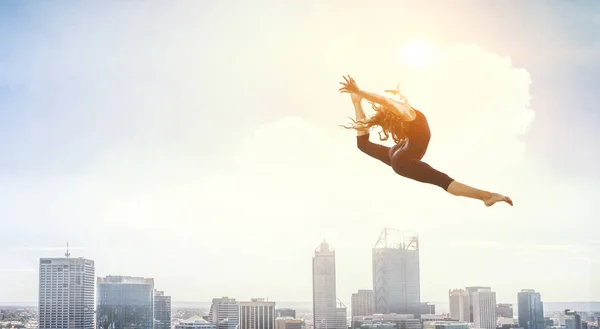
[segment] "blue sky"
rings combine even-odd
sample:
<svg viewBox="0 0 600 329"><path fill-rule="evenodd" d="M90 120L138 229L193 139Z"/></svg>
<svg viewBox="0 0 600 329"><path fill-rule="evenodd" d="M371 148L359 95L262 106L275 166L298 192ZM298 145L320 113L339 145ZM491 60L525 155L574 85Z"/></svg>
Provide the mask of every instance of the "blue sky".
<svg viewBox="0 0 600 329"><path fill-rule="evenodd" d="M36 259L61 254L54 249L69 239L81 255L97 260L98 275L115 274L152 276L178 300L205 300L225 294L248 298L258 294L281 300L310 300L310 253L325 235L340 253L338 273L353 273L338 279L343 301L369 281L369 249L384 225L403 226L394 197L414 187L416 198L439 202L440 213L425 210L426 204L401 209L417 219L422 211L429 214L414 225L430 245L423 253L423 280L437 280L422 292L428 300L443 300L451 285L488 284L498 289L499 299L510 301L522 286L540 282L537 288L552 301L580 300L598 295L589 278L595 267L581 264L584 274L568 272L580 262L572 254L532 252L538 260L512 260L524 250L506 250L492 246L515 244L574 246L594 263L598 212L594 205L598 191L598 97L600 41L600 4L593 1L536 1L522 2L458 1L420 4L407 1L377 1L367 4L332 1L277 2L265 0L255 4L183 1L76 2L4 1L0 4L0 214L4 225L0 233L0 295L8 301L34 301L37 292ZM470 163L446 162L441 151L460 154L461 145L452 145L451 125L443 125L445 113L461 109L436 107L431 110L441 141L430 150L435 163L454 170L453 174L510 190L520 208L483 210L423 187L403 182L355 152L351 134L335 127L351 113L347 100L336 93L339 76L350 73L376 90L400 80L425 105L429 100L399 74L403 70L389 67L394 49L416 34L446 50L472 43L484 50L471 56L510 57L509 76L524 68L532 81L522 89L530 96L535 118L525 134L506 135L507 147L521 139L526 146L524 155L501 149L476 149L474 154L500 159L487 179L474 158L463 158ZM452 278L436 278L434 265L440 263L448 242L480 243L480 255L468 255L469 250L454 250L465 258L487 257L489 267L524 268L550 276L547 280L507 279L463 262ZM359 172L390 187L386 207L374 199L365 201L378 209L350 211L342 200L355 200L341 187L329 194L315 193L315 186L351 181ZM230 263L260 269L237 286L218 283L236 275L204 270L206 266L231 269ZM171 256L176 263L198 263L188 273L174 274L156 267ZM499 140L506 129L494 125L503 121L476 121ZM288 258L290 273L277 261L260 256L270 252L277 245L276 259ZM560 278L581 282L574 288L552 286ZM485 232L479 225L482 215L492 222ZM470 98L471 90L456 90L463 98ZM507 170L511 156L519 166ZM297 287L286 287L290 279L300 282ZM354 268L359 259L365 265L361 271ZM332 144L339 136L349 144ZM481 102L482 111L496 106ZM321 201L335 194L336 202ZM497 85L508 90L513 84ZM10 284L22 279L21 287Z"/></svg>

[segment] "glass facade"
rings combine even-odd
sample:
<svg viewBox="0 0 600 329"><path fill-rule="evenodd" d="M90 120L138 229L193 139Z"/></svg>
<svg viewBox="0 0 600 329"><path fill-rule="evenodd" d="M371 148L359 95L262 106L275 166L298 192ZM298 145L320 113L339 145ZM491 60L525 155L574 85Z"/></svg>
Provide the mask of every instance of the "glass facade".
<svg viewBox="0 0 600 329"><path fill-rule="evenodd" d="M543 305L540 294L530 289L524 289L518 293L518 320L519 326L525 329L545 329L544 320Z"/></svg>
<svg viewBox="0 0 600 329"><path fill-rule="evenodd" d="M171 296L165 296L163 291L155 291L154 298L154 318L155 322L154 325L154 329L171 329Z"/></svg>
<svg viewBox="0 0 600 329"><path fill-rule="evenodd" d="M108 277L105 279L99 279L97 286L97 329L153 329L153 283L151 280L139 278L139 282L121 277Z"/></svg>

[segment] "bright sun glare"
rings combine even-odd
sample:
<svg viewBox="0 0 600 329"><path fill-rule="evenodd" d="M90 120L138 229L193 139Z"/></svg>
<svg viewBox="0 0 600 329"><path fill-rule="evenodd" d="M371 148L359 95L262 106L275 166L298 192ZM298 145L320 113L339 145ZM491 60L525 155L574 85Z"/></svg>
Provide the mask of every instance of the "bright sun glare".
<svg viewBox="0 0 600 329"><path fill-rule="evenodd" d="M431 49L431 45L427 41L420 39L416 39L408 42L403 45L400 50L400 59L403 64L412 67L423 67L429 65L431 61L432 54Z"/></svg>

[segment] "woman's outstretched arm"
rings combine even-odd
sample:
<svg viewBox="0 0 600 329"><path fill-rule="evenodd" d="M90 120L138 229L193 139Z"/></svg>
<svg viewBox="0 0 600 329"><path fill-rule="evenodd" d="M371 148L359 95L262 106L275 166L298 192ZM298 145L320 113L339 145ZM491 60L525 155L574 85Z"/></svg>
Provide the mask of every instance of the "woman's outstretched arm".
<svg viewBox="0 0 600 329"><path fill-rule="evenodd" d="M351 98L355 111L355 117L357 122L361 121L366 120L366 116L361 104L362 100L363 99L359 96L355 94L351 94ZM357 129L357 136L361 136L369 134L369 133L368 129L364 128L365 129Z"/></svg>
<svg viewBox="0 0 600 329"><path fill-rule="evenodd" d="M340 83L344 86L339 90L342 92L347 92L351 94L354 94L371 102L376 103L389 108L394 109L404 117L406 121L412 121L416 116L416 114L410 105L395 101L385 96L365 91L360 89L357 85L353 78L349 77L343 77L345 81Z"/></svg>
<svg viewBox="0 0 600 329"><path fill-rule="evenodd" d="M381 105L391 109L394 109L404 117L406 121L413 121L416 115L412 107L408 104L407 100L403 103L394 100L385 96L359 89L358 90L357 95L367 100ZM406 99L403 95L403 99Z"/></svg>

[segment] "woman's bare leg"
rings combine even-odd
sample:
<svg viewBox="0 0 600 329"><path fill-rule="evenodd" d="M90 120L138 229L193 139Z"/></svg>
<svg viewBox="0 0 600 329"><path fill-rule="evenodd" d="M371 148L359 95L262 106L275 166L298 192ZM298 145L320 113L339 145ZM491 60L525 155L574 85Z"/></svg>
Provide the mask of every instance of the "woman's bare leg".
<svg viewBox="0 0 600 329"><path fill-rule="evenodd" d="M512 206L513 206L513 202L509 197L496 193L494 193L474 188L456 181L452 181L446 191L456 196L461 196L469 198L476 199L483 201L485 205L489 207L498 202L506 202Z"/></svg>
<svg viewBox="0 0 600 329"><path fill-rule="evenodd" d="M491 206L497 202L501 201L506 202L512 206L513 202L510 198L503 195L474 188L456 181L446 174L433 168L425 162L407 156L408 151L400 148L391 158L391 165L395 172L401 176L425 183L437 185L451 194L479 200L483 201L486 206Z"/></svg>

